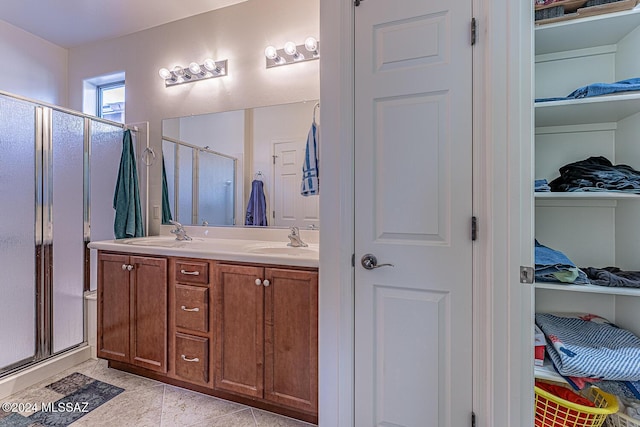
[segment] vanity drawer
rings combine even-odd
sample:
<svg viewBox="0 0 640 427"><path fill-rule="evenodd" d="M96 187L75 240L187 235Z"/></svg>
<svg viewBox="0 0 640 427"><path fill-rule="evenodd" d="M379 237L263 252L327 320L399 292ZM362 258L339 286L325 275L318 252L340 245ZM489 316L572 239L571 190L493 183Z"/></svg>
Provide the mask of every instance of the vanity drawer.
<svg viewBox="0 0 640 427"><path fill-rule="evenodd" d="M209 282L209 265L207 262L185 261L176 261L176 282L187 283L202 284L207 285Z"/></svg>
<svg viewBox="0 0 640 427"><path fill-rule="evenodd" d="M209 381L209 340L206 338L193 336L180 333L176 333L175 338L175 372L177 376L187 381L194 383L207 384Z"/></svg>
<svg viewBox="0 0 640 427"><path fill-rule="evenodd" d="M208 306L209 296L209 289L203 287L175 284L175 323L177 327L206 333L210 329L208 328L209 310Z"/></svg>

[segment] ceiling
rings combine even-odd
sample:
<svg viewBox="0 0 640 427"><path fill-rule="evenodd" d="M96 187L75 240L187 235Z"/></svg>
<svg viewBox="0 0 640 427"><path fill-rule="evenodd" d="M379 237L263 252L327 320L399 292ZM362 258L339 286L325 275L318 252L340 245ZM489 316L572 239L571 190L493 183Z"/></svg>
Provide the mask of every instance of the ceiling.
<svg viewBox="0 0 640 427"><path fill-rule="evenodd" d="M102 1L96 0L16 0L3 2L0 12L0 19L59 46L68 48L122 36L234 4L243 2L247 0L111 0Z"/></svg>

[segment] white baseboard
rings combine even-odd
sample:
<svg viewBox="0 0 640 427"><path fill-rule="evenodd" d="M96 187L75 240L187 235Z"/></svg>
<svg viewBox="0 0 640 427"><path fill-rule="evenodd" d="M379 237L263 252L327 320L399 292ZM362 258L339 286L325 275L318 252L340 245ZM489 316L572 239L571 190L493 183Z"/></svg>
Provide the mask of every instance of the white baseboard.
<svg viewBox="0 0 640 427"><path fill-rule="evenodd" d="M91 355L91 349L88 345L66 352L61 355L52 358L15 373L6 378L0 379L0 399L4 398L21 391L39 382L90 359Z"/></svg>

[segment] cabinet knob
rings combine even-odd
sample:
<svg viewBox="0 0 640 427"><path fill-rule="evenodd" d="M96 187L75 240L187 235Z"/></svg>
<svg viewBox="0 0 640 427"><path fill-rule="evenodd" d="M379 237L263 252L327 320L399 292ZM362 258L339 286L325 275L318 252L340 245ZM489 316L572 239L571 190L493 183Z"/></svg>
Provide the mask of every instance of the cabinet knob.
<svg viewBox="0 0 640 427"><path fill-rule="evenodd" d="M129 264L130 265L127 265L126 269L128 270L126 271L130 271L133 270L134 266Z"/></svg>
<svg viewBox="0 0 640 427"><path fill-rule="evenodd" d="M196 358L188 358L186 355L182 354L181 357L183 361L188 362L199 362L199 358L195 357Z"/></svg>
<svg viewBox="0 0 640 427"><path fill-rule="evenodd" d="M259 279L255 279L255 283L258 287L259 286L262 284L262 281Z"/></svg>
<svg viewBox="0 0 640 427"><path fill-rule="evenodd" d="M263 285L266 287L270 286L270 281L266 279L263 281Z"/></svg>
<svg viewBox="0 0 640 427"><path fill-rule="evenodd" d="M123 269L121 270L126 270L127 268L127 264L123 264L121 268Z"/></svg>

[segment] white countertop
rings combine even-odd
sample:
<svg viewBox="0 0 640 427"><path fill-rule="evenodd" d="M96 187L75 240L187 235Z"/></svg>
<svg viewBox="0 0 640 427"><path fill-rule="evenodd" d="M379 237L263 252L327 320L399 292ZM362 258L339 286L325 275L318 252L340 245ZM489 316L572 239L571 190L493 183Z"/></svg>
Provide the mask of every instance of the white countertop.
<svg viewBox="0 0 640 427"><path fill-rule="evenodd" d="M186 227L188 235L192 237L192 241L177 241L174 235L165 235L126 239L119 239L90 242L88 246L91 249L141 254L182 257L253 263L285 265L317 268L319 264L319 246L317 242L317 231L311 230L301 230L301 238L308 243L308 247L288 247L288 230L282 229L276 231L256 233L257 230L246 229L235 232L227 230L223 233L216 233L214 227Z"/></svg>

